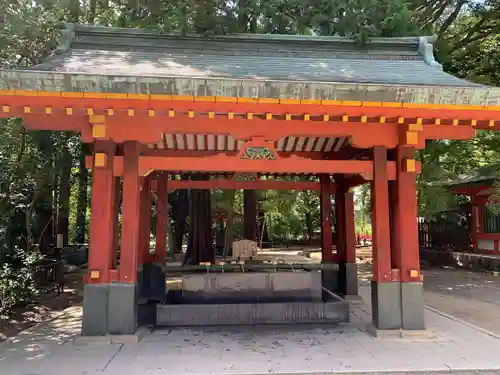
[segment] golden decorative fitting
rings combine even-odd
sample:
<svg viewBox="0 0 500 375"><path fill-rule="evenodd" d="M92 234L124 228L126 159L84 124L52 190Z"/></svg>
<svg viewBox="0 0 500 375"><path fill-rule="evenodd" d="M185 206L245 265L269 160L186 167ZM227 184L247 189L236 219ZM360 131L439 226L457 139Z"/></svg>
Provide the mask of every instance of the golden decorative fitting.
<svg viewBox="0 0 500 375"><path fill-rule="evenodd" d="M477 120L471 120L471 126L477 126Z"/></svg>
<svg viewBox="0 0 500 375"><path fill-rule="evenodd" d="M109 116L114 116L114 109L111 109L111 108L107 110L108 117Z"/></svg>
<svg viewBox="0 0 500 375"><path fill-rule="evenodd" d="M155 111L151 109L147 111L149 112L148 113L149 117L154 117L155 115Z"/></svg>
<svg viewBox="0 0 500 375"><path fill-rule="evenodd" d="M73 109L71 108L66 108L66 115L73 115Z"/></svg>
<svg viewBox="0 0 500 375"><path fill-rule="evenodd" d="M90 115L94 115L94 110L92 108L88 108L87 110L87 114Z"/></svg>
<svg viewBox="0 0 500 375"><path fill-rule="evenodd" d="M171 110L168 111L168 116L172 118L173 117L175 116L175 111Z"/></svg>
<svg viewBox="0 0 500 375"><path fill-rule="evenodd" d="M234 113L230 112L228 112L227 117L228 115L228 119L233 119L234 117Z"/></svg>
<svg viewBox="0 0 500 375"><path fill-rule="evenodd" d="M386 117L382 116L381 118L380 116L379 122L381 123L385 123L386 121Z"/></svg>
<svg viewBox="0 0 500 375"><path fill-rule="evenodd" d="M52 108L50 107L46 107L45 109L45 113L48 114L52 114Z"/></svg>
<svg viewBox="0 0 500 375"><path fill-rule="evenodd" d="M8 106L2 106L2 112L5 113L9 113L10 109L10 107Z"/></svg>
<svg viewBox="0 0 500 375"><path fill-rule="evenodd" d="M210 119L214 119L215 117L215 112L211 111L212 112L208 112L208 116Z"/></svg>
<svg viewBox="0 0 500 375"><path fill-rule="evenodd" d="M271 114L273 113L266 113L266 120L272 120L273 115Z"/></svg>
<svg viewBox="0 0 500 375"><path fill-rule="evenodd" d="M349 116L347 115L343 115L342 117L342 121L344 122L348 122L349 120Z"/></svg>
<svg viewBox="0 0 500 375"><path fill-rule="evenodd" d="M25 106L24 109L24 113L27 113L25 114L31 113L31 107L29 106Z"/></svg>
<svg viewBox="0 0 500 375"><path fill-rule="evenodd" d="M132 116L131 117L135 115L135 111L132 109L128 109L127 114L128 112L128 116Z"/></svg>
<svg viewBox="0 0 500 375"><path fill-rule="evenodd" d="M292 116L291 118L291 114L287 113L286 115L285 113L285 120L287 120L287 121L291 120Z"/></svg>
<svg viewBox="0 0 500 375"><path fill-rule="evenodd" d="M107 163L107 155L103 153L96 153L94 156L94 166L97 167L105 167Z"/></svg>
<svg viewBox="0 0 500 375"><path fill-rule="evenodd" d="M188 117L190 118L194 118L195 114L195 112L191 110L189 111L188 112Z"/></svg>
<svg viewBox="0 0 500 375"><path fill-rule="evenodd" d="M367 121L367 116L361 116L361 121L362 123L366 123Z"/></svg>
<svg viewBox="0 0 500 375"><path fill-rule="evenodd" d="M489 127L494 127L495 125L495 121L494 120L490 120L489 123Z"/></svg>
<svg viewBox="0 0 500 375"><path fill-rule="evenodd" d="M323 116L323 121L328 122L330 118L330 116L326 114L324 115Z"/></svg>
<svg viewBox="0 0 500 375"><path fill-rule="evenodd" d="M308 114L304 114L304 118L303 116L304 121L309 121L310 119L310 115Z"/></svg>
<svg viewBox="0 0 500 375"><path fill-rule="evenodd" d="M99 124L95 124L97 125L93 125L92 132L93 137L96 138L105 138L106 136L106 129L105 125Z"/></svg>
<svg viewBox="0 0 500 375"><path fill-rule="evenodd" d="M441 123L441 119L435 119L435 123L436 125L440 125Z"/></svg>

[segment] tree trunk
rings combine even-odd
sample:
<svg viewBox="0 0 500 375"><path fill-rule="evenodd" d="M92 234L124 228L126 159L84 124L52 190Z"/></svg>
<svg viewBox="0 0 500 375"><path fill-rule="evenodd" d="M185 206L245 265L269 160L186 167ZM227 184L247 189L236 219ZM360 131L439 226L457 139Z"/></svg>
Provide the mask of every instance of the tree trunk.
<svg viewBox="0 0 500 375"><path fill-rule="evenodd" d="M69 219L70 193L70 184L72 161L71 153L69 151L66 144L63 147L60 173L59 190L59 203L58 212L57 231L58 235L62 235L62 246L64 247L68 245Z"/></svg>
<svg viewBox="0 0 500 375"><path fill-rule="evenodd" d="M88 199L88 184L89 176L88 171L85 165L85 151L82 143L81 148L79 163L78 186L78 195L76 223L76 231L75 242L79 244L85 243L86 235L86 218Z"/></svg>
<svg viewBox="0 0 500 375"><path fill-rule="evenodd" d="M188 246L185 259L183 264L196 265L202 262L213 262L215 258L212 235L211 200L211 192L208 190L198 190L194 189L190 191L189 208L189 227ZM190 178L193 180L207 180L208 176L194 175Z"/></svg>
<svg viewBox="0 0 500 375"><path fill-rule="evenodd" d="M232 231L234 219L234 205L236 193L236 189L231 191L230 199L230 203L227 221L226 224L224 240L224 245L223 256L224 258L228 257L232 242Z"/></svg>
<svg viewBox="0 0 500 375"><path fill-rule="evenodd" d="M187 190L179 190L170 195L169 204L171 211L171 215L174 221L174 225L172 227L172 238L173 248L171 249L173 253L182 253L183 239L186 232L186 219L188 215L189 211L189 199Z"/></svg>
<svg viewBox="0 0 500 375"><path fill-rule="evenodd" d="M267 245L270 241L267 222L265 212L259 204L259 211L258 215L259 219L258 228L261 238L261 242Z"/></svg>
<svg viewBox="0 0 500 375"><path fill-rule="evenodd" d="M258 237L257 222L257 195L255 190L245 190L244 193L244 238L253 241L257 241Z"/></svg>

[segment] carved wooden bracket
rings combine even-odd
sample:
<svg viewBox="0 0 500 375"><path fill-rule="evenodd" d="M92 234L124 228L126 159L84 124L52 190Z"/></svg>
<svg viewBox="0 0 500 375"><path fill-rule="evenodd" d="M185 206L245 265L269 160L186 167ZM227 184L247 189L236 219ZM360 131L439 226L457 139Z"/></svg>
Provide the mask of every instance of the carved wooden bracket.
<svg viewBox="0 0 500 375"><path fill-rule="evenodd" d="M238 155L239 159L258 160L275 160L279 158L274 146L273 142L267 141L261 137L253 137L251 140L246 142L243 146Z"/></svg>

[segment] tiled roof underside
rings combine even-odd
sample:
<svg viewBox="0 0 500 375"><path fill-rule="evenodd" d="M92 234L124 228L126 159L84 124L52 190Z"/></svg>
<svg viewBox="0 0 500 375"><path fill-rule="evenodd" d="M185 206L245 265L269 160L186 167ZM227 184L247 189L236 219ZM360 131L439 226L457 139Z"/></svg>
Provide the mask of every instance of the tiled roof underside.
<svg viewBox="0 0 500 375"><path fill-rule="evenodd" d="M421 85L473 86L473 84L450 75L435 67L428 65L418 51L418 38L395 38L389 43L374 44L361 49L351 41L340 38L326 39L288 38L277 36L276 40L268 37L236 38L223 39L179 38L168 37L133 29L114 29L83 27L77 27L75 36L66 53L55 55L32 70L77 74L82 73L95 75L192 78L233 79L322 82Z"/></svg>
<svg viewBox="0 0 500 375"><path fill-rule="evenodd" d="M149 145L149 148L156 149L181 150L204 151L239 151L244 143L243 141L237 141L231 136L222 135L178 134L164 134L163 140L157 144L153 145ZM301 137L286 137L275 143L276 150L280 152L323 152L338 151L343 147L346 142L346 138L323 138Z"/></svg>

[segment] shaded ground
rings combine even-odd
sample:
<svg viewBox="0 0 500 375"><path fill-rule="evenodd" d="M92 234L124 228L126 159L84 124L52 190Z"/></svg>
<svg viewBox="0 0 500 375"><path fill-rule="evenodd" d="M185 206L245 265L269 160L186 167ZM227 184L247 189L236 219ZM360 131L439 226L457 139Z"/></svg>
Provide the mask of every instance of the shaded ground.
<svg viewBox="0 0 500 375"><path fill-rule="evenodd" d="M56 292L44 293L35 298L33 302L26 306L16 308L8 320L0 321L0 342L7 338L15 336L20 332L29 328L41 322L47 321L52 319L60 312L71 306L76 306L80 305L83 297L83 287L82 280L84 271L80 270L66 275L64 292L58 295Z"/></svg>

